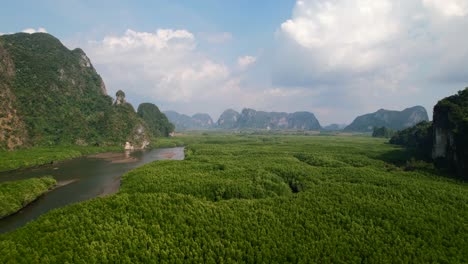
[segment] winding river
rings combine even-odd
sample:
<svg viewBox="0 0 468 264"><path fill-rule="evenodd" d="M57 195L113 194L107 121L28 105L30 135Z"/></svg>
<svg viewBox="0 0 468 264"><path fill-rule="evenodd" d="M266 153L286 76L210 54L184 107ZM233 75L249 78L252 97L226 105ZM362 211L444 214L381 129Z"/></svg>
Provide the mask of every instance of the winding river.
<svg viewBox="0 0 468 264"><path fill-rule="evenodd" d="M105 153L78 158L54 164L43 166L36 168L0 173L0 182L38 177L48 175L52 176L58 181L58 185L64 185L44 195L17 213L0 220L0 233L11 231L25 224L50 210L64 206L69 204L86 200L96 197L111 194L118 191L120 184L120 177L130 170L150 162L157 160L184 160L184 147L167 148L128 152L114 153Z"/></svg>

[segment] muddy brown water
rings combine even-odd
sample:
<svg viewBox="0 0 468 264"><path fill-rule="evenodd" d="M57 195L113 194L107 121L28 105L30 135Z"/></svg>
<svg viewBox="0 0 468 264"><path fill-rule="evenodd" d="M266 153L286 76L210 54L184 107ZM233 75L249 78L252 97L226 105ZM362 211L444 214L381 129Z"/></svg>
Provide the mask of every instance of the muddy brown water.
<svg viewBox="0 0 468 264"><path fill-rule="evenodd" d="M29 169L0 173L0 182L25 179L49 175L55 178L61 186L46 194L27 206L17 213L0 220L0 233L8 232L20 227L50 210L74 203L87 200L95 197L107 195L118 191L120 184L120 177L130 170L156 160L184 160L184 147L178 147L176 148L167 148L128 152L114 153L105 153L78 158L54 164Z"/></svg>

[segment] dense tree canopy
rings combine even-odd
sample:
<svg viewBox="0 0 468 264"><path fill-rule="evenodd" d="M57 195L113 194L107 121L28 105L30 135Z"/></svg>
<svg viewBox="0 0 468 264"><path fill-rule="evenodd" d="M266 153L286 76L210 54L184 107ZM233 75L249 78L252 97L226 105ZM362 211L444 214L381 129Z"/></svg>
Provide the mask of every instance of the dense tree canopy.
<svg viewBox="0 0 468 264"><path fill-rule="evenodd" d="M211 263L236 263L243 262L286 263L349 262L353 263L428 262L462 263L468 260L467 241L468 189L466 184L440 177L433 171L405 171L385 161L386 155L403 150L380 139L365 137L255 136L206 135L177 138L188 145L185 161L158 161L133 170L123 177L120 193L54 210L25 226L11 233L0 235L0 262L16 261L28 263L131 263L168 262Z"/></svg>

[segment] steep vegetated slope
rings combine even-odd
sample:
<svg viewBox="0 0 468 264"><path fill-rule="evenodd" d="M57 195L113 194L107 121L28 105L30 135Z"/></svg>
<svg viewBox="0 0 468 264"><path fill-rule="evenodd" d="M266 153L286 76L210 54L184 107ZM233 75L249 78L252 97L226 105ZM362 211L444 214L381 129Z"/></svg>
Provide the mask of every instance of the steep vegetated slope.
<svg viewBox="0 0 468 264"><path fill-rule="evenodd" d="M382 109L378 110L377 112L364 115L357 117L351 124L344 128L345 131L364 132L372 132L374 127L384 127L389 128L395 130L400 130L409 127L413 126L418 123L422 121L429 121L428 116L426 110L421 106L416 106L414 107L408 108L401 111L394 111Z"/></svg>
<svg viewBox="0 0 468 264"><path fill-rule="evenodd" d="M0 95L2 102L0 109L0 147L4 149L12 149L23 146L72 144L85 145L122 145L127 141L139 146L141 142L148 139L144 129L145 125L129 104L113 104L112 98L107 95L106 88L103 81L94 68L89 59L81 49L69 50L57 38L45 33L28 34L24 33L0 36Z"/></svg>
<svg viewBox="0 0 468 264"><path fill-rule="evenodd" d="M145 121L151 133L154 137L165 136L169 136L173 132L175 128L173 124L169 122L169 121L165 114L162 113L157 106L151 103L143 103L139 105L137 112L140 117Z"/></svg>
<svg viewBox="0 0 468 264"><path fill-rule="evenodd" d="M220 262L311 263L335 262L370 263L406 262L413 263L463 263L468 261L467 241L468 201L468 189L466 184L437 176L433 171L423 170L405 171L385 161L389 158L402 158L404 151L398 147L387 144L383 139L350 137L270 136L209 136L179 137L188 145L186 161L158 161L132 171L123 177L121 192L109 197L100 198L52 211L17 231L0 236L0 262L6 262L12 259L27 263L39 262L67 263L121 263L173 262L216 263Z"/></svg>

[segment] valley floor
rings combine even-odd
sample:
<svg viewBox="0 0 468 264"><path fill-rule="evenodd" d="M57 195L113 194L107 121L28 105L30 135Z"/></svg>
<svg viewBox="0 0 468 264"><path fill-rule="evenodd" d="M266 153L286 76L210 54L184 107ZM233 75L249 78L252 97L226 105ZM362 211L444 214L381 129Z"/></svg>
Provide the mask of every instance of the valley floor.
<svg viewBox="0 0 468 264"><path fill-rule="evenodd" d="M16 231L0 236L0 262L49 263L74 263L201 262L212 263L257 262L276 263L350 262L354 263L433 262L468 263L468 184L441 176L427 164L417 163L399 167L408 157L406 152L381 140L368 137L227 135L206 134L186 136L176 139L187 145L185 161L157 161L138 168L123 176L121 189L117 194L76 204L52 211Z"/></svg>

